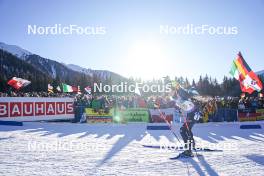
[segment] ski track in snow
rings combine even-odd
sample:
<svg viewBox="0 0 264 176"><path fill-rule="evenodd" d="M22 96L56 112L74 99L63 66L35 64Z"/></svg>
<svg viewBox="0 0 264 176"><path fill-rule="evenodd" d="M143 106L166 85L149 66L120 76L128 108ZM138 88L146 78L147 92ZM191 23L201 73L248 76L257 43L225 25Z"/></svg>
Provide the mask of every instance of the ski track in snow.
<svg viewBox="0 0 264 176"><path fill-rule="evenodd" d="M23 127L0 126L0 175L41 175L45 176L60 175L72 175L76 176L81 175L127 175L164 175L168 176L175 175L221 175L225 176L240 175L263 175L264 171L264 122L254 122L261 123L263 129L247 130L243 130L239 129L239 123L219 123L197 124L194 128L194 132L197 145L202 142L209 144L233 144L237 146L238 150L218 152L198 152L204 156L178 160L170 160L169 158L177 155L180 152L171 150L163 151L158 149L144 148L142 144L157 144L159 141L173 144L176 141L170 131L146 131L146 124L113 125L109 124L92 125L86 124L54 123L27 122ZM37 144L57 144L55 143L67 144L66 148L46 150L42 148L30 150L29 145L35 142ZM86 145L82 148L69 148L70 143Z"/></svg>

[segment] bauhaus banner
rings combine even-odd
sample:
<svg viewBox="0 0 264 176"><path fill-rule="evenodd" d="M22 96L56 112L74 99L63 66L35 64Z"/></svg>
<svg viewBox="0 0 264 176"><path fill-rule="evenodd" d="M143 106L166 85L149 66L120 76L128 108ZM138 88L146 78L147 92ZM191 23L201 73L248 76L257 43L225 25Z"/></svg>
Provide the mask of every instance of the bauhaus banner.
<svg viewBox="0 0 264 176"><path fill-rule="evenodd" d="M72 119L74 118L74 114L73 103L74 102L73 98L51 98L29 97L0 97L0 120L19 121L34 121L45 120L68 119Z"/></svg>

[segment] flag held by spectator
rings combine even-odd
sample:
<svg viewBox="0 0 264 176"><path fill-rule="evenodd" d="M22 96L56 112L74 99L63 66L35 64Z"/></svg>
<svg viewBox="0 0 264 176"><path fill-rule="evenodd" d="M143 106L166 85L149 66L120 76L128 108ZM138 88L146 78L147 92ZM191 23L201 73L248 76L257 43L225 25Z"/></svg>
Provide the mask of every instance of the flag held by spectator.
<svg viewBox="0 0 264 176"><path fill-rule="evenodd" d="M69 86L69 85L67 85L67 88L66 88L68 92L73 92L78 94L81 94L80 87L79 86ZM68 88L70 89L68 90ZM63 89L64 90L64 89ZM65 91L64 91L65 92Z"/></svg>
<svg viewBox="0 0 264 176"><path fill-rule="evenodd" d="M62 83L62 88L63 92L73 92L73 87L69 85Z"/></svg>
<svg viewBox="0 0 264 176"><path fill-rule="evenodd" d="M240 84L242 92L247 92L250 94L254 92L255 91L261 91L263 87L261 82L257 75L254 73L244 59L241 53L239 52L236 59L233 62L230 72L231 75L240 82Z"/></svg>
<svg viewBox="0 0 264 176"><path fill-rule="evenodd" d="M48 93L54 93L53 90L53 85L52 87L49 83L48 86Z"/></svg>
<svg viewBox="0 0 264 176"><path fill-rule="evenodd" d="M234 60L231 67L231 70L228 72L237 80L239 80L239 76L240 74L235 62Z"/></svg>
<svg viewBox="0 0 264 176"><path fill-rule="evenodd" d="M88 86L83 89L89 94L91 94L91 92L92 90L90 86Z"/></svg>
<svg viewBox="0 0 264 176"><path fill-rule="evenodd" d="M78 87L74 86L72 86L72 92L77 93L78 93Z"/></svg>
<svg viewBox="0 0 264 176"><path fill-rule="evenodd" d="M61 92L61 90L60 86L56 86L58 87L56 88L58 92Z"/></svg>
<svg viewBox="0 0 264 176"><path fill-rule="evenodd" d="M9 80L7 84L18 90L19 90L24 87L25 87L31 83L31 82L25 79L14 77L10 80Z"/></svg>
<svg viewBox="0 0 264 176"><path fill-rule="evenodd" d="M78 89L77 94L81 94L80 86L78 86Z"/></svg>

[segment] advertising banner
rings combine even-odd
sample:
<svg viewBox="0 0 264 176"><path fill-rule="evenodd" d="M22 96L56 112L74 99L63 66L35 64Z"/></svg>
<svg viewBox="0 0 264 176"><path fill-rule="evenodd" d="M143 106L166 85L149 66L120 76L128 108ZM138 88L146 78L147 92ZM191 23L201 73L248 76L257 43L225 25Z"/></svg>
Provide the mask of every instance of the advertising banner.
<svg viewBox="0 0 264 176"><path fill-rule="evenodd" d="M257 109L256 111L258 114L257 118L256 116L257 120L264 120L264 109Z"/></svg>
<svg viewBox="0 0 264 176"><path fill-rule="evenodd" d="M106 112L102 109L98 109L100 110L97 112L93 111L95 110L91 108L86 108L85 110L87 122L90 123L111 123L112 121L113 114L112 113L113 110L112 109L108 112Z"/></svg>
<svg viewBox="0 0 264 176"><path fill-rule="evenodd" d="M74 117L74 106L73 108L74 99L72 98L53 98L31 97L0 97L0 120L13 121L31 121L50 120L69 119L73 119Z"/></svg>
<svg viewBox="0 0 264 176"><path fill-rule="evenodd" d="M168 108L166 109L150 109L151 122L156 123L165 123L165 121L160 117L161 115L160 113L164 114L162 115L165 116L166 120L171 123L173 120L174 112L174 108Z"/></svg>
<svg viewBox="0 0 264 176"><path fill-rule="evenodd" d="M244 110L239 110L238 115L239 121L249 121L264 120L264 109L242 109Z"/></svg>
<svg viewBox="0 0 264 176"><path fill-rule="evenodd" d="M238 117L239 121L256 121L256 117L259 115L256 113L238 113Z"/></svg>
<svg viewBox="0 0 264 176"><path fill-rule="evenodd" d="M256 109L256 112L259 113L264 113L264 109Z"/></svg>
<svg viewBox="0 0 264 176"><path fill-rule="evenodd" d="M167 108L165 109L150 109L151 122L156 123L165 123L165 122L160 116L162 112L163 116L165 116L166 120L171 123L171 122L176 123L181 123L182 119L181 114L176 110L174 109L176 108Z"/></svg>
<svg viewBox="0 0 264 176"><path fill-rule="evenodd" d="M115 123L119 123L136 122L149 122L149 116L148 109L144 108L127 108L129 109L121 110L116 111L116 114L115 114L113 119Z"/></svg>

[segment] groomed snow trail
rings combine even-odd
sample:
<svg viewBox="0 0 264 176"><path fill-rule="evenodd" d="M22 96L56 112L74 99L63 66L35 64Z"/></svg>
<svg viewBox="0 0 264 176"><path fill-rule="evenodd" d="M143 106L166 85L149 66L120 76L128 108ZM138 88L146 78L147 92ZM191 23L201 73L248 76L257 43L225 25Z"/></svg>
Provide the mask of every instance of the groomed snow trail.
<svg viewBox="0 0 264 176"><path fill-rule="evenodd" d="M94 125L84 124L27 122L22 127L0 126L0 175L10 176L21 175L41 175L45 176L60 175L70 175L74 176L83 175L144 175L208 175L224 175L228 176L237 175L263 175L264 171L264 122L232 123L219 123L197 124L194 128L194 132L197 145L204 144L208 146L215 144L219 146L232 146L221 152L201 152L202 157L180 160L170 160L169 158L177 155L179 151L145 148L141 145L146 144L156 145L161 143L171 145L177 142L169 131L147 131L145 127L149 124L132 124L122 125L102 124ZM257 123L262 125L262 129L251 129L243 130L239 129L239 124L249 124L252 123ZM176 126L173 128L177 129L180 127Z"/></svg>

